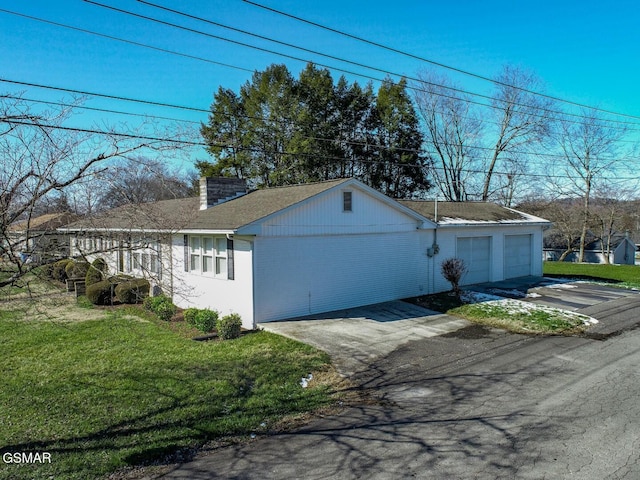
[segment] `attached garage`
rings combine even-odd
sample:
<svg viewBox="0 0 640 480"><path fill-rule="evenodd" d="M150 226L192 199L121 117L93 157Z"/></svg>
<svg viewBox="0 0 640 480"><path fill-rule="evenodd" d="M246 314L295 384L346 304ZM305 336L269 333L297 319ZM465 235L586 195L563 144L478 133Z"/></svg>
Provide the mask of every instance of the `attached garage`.
<svg viewBox="0 0 640 480"><path fill-rule="evenodd" d="M413 231L364 235L341 235L306 237L262 237L255 242L255 313L257 323L285 317L295 317L409 297L420 293L417 279L422 277L415 252L419 252L418 237Z"/></svg>
<svg viewBox="0 0 640 480"><path fill-rule="evenodd" d="M504 279L528 276L532 274L532 235L528 234L522 235L505 235L504 258Z"/></svg>
<svg viewBox="0 0 640 480"><path fill-rule="evenodd" d="M458 237L456 244L456 256L464 261L467 268L467 273L463 276L461 284L466 285L488 282L490 281L491 263L491 236L478 236L476 237Z"/></svg>

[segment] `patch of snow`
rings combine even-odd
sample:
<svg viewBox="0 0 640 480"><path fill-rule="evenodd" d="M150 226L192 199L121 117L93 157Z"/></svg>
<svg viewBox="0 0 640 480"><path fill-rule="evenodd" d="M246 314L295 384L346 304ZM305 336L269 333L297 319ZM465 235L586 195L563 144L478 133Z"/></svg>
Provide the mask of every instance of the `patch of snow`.
<svg viewBox="0 0 640 480"><path fill-rule="evenodd" d="M461 295L461 299L466 303L477 303L503 299L503 297L498 296L489 294L472 291L464 291Z"/></svg>
<svg viewBox="0 0 640 480"><path fill-rule="evenodd" d="M531 292L526 295L526 298L537 298L542 297L542 295L535 292Z"/></svg>
<svg viewBox="0 0 640 480"><path fill-rule="evenodd" d="M546 288L559 289L571 289L578 288L576 287L578 286L565 283L557 283L559 284L547 285Z"/></svg>
<svg viewBox="0 0 640 480"><path fill-rule="evenodd" d="M580 320L583 324L590 325L598 323L598 320L592 317L578 313L552 307L511 299L504 299L485 302L479 305L479 308L494 306L504 309L507 314L516 314L520 313L529 314L533 311L542 311L562 317L568 320Z"/></svg>
<svg viewBox="0 0 640 480"><path fill-rule="evenodd" d="M307 387L309 383L313 378L313 376L314 375L310 374L306 377L301 378L300 384L302 388L307 388Z"/></svg>

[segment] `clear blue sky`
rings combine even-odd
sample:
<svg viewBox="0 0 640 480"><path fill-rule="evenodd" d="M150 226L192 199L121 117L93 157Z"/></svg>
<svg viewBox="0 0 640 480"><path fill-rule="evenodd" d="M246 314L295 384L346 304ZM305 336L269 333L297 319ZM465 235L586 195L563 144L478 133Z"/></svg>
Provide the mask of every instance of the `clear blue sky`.
<svg viewBox="0 0 640 480"><path fill-rule="evenodd" d="M548 94L622 113L640 116L640 26L640 8L636 1L580 1L544 0L535 2L487 1L397 0L393 2L345 1L302 2L291 0L257 0L265 5L433 60L488 77L496 76L503 64L513 64L534 71L545 83ZM207 109L219 85L237 90L255 70L261 70L273 63L286 63L296 76L304 63L126 15L78 0L3 2L0 8L238 67L234 68L156 51L0 12L0 57L2 61L1 78ZM155 0L158 4L275 39L411 77L429 65L303 24L237 0L171 2ZM182 17L130 0L100 0L102 3L224 37L376 77L384 74L270 43ZM206 122L206 114L92 98L85 105ZM0 93L23 91L26 97L46 100L64 98L64 93L0 83ZM86 113L73 120L73 126L90 127L97 122L138 121L109 114ZM491 92L491 84L456 74L450 74L467 90L486 94ZM366 83L368 79L348 74L348 79ZM342 73L334 69L335 80Z"/></svg>

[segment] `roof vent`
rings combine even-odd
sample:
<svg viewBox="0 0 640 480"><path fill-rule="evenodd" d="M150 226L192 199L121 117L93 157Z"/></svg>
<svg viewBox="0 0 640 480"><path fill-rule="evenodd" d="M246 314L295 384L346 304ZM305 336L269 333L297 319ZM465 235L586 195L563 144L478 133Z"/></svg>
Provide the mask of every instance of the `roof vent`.
<svg viewBox="0 0 640 480"><path fill-rule="evenodd" d="M238 197L247 193L246 183L244 179L227 177L202 177L200 180L200 210L204 210L213 206Z"/></svg>

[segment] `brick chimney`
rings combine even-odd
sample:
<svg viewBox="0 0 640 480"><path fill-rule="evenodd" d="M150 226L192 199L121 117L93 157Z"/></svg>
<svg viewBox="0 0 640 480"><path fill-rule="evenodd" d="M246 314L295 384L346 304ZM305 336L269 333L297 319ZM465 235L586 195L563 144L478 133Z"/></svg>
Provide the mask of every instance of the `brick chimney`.
<svg viewBox="0 0 640 480"><path fill-rule="evenodd" d="M246 183L244 179L225 177L202 177L200 180L200 210L204 210L213 206L243 195L247 193Z"/></svg>

